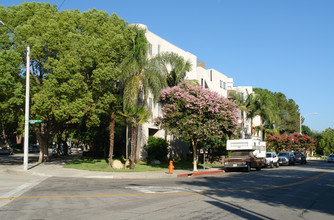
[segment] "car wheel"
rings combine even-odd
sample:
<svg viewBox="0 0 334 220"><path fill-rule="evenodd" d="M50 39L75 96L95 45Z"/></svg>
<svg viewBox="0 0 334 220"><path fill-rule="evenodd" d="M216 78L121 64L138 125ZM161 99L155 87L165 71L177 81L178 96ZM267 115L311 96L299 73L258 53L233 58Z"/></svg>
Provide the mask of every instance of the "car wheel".
<svg viewBox="0 0 334 220"><path fill-rule="evenodd" d="M247 163L246 172L250 172L251 171L251 167L249 163L248 165Z"/></svg>
<svg viewBox="0 0 334 220"><path fill-rule="evenodd" d="M274 166L273 162L270 163L270 168L273 168Z"/></svg>
<svg viewBox="0 0 334 220"><path fill-rule="evenodd" d="M279 162L276 163L276 168L279 168Z"/></svg>
<svg viewBox="0 0 334 220"><path fill-rule="evenodd" d="M262 166L260 164L256 169L257 171L261 171Z"/></svg>

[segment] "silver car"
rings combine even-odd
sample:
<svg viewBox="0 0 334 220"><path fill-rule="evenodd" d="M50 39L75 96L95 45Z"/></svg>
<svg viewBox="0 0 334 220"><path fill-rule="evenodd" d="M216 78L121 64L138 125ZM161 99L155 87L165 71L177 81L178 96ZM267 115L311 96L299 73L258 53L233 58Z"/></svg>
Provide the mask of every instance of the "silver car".
<svg viewBox="0 0 334 220"><path fill-rule="evenodd" d="M334 154L333 154L329 155L329 156L327 160L328 163L334 162Z"/></svg>
<svg viewBox="0 0 334 220"><path fill-rule="evenodd" d="M279 160L279 164L282 165L295 165L295 157L293 152L287 151L283 151L285 152L281 152L278 154Z"/></svg>

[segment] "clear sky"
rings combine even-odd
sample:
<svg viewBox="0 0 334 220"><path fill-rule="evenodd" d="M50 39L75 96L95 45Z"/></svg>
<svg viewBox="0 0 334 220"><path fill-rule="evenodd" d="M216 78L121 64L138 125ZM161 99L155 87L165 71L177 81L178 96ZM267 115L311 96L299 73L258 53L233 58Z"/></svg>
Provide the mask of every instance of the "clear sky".
<svg viewBox="0 0 334 220"><path fill-rule="evenodd" d="M304 124L310 127L314 131L322 131L329 127L334 128L334 86L334 0L167 0L51 0L47 2L61 6L60 10L77 9L84 11L94 8L116 14L130 23L141 23L147 25L149 30L184 50L188 51L206 63L206 68L213 68L234 79L234 85L239 86L252 86L267 89L271 91L284 93L288 99L292 99L299 105L302 116L306 116ZM1 0L0 4L8 6L25 2L18 0ZM308 115L311 113L319 113L316 115Z"/></svg>

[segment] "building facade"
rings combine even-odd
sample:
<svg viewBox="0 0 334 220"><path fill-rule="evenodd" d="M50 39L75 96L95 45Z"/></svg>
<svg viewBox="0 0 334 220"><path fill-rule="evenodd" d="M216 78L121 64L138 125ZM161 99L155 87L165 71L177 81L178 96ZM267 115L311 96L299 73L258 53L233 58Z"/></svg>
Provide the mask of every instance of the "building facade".
<svg viewBox="0 0 334 220"><path fill-rule="evenodd" d="M245 97L253 92L252 86L236 87L235 88L233 79L214 69L206 69L203 61L198 61L197 56L174 45L153 33L148 30L147 26L140 24L133 24L146 30L146 37L149 43L149 58L152 58L164 52L173 52L184 58L185 60L190 62L191 66L191 70L186 75L186 79L191 80L196 80L203 87L216 92L223 97L227 98L230 91L234 90L242 93ZM162 129L154 125L153 119L161 115L161 103L154 103L152 95L148 97L147 103L147 107L151 110L152 114L151 120L138 128L137 146L142 149L147 142L148 137L150 136L166 138L171 143L171 149L170 153L183 157L187 156L189 149L188 145L177 140L175 140ZM251 123L250 119L245 120L244 138L261 138L255 135L251 136ZM253 127L259 125L260 121L259 117L253 118ZM139 157L145 159L146 157L145 152L141 149ZM241 116L238 123L241 124ZM240 112L241 115L246 113Z"/></svg>

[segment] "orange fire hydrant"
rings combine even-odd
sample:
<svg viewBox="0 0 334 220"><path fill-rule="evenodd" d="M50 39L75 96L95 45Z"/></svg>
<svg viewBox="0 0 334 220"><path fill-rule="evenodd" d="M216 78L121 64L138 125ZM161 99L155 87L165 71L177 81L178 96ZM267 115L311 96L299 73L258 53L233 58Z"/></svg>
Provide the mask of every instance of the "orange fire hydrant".
<svg viewBox="0 0 334 220"><path fill-rule="evenodd" d="M170 161L168 168L169 166L169 174L173 174L173 170L174 166L173 165L173 161Z"/></svg>

